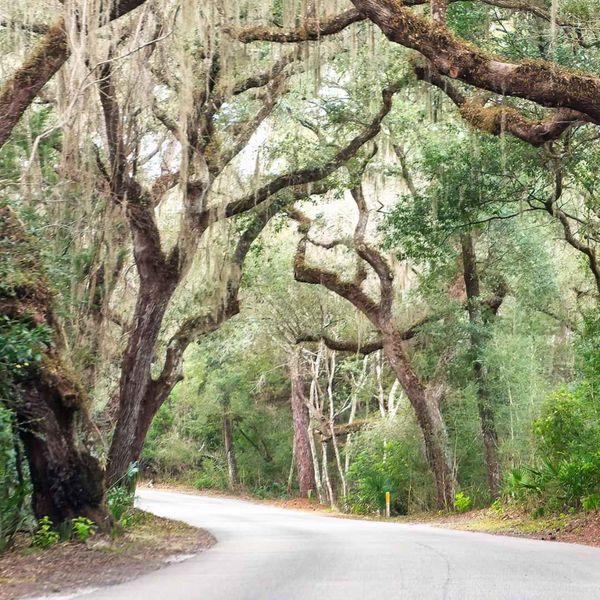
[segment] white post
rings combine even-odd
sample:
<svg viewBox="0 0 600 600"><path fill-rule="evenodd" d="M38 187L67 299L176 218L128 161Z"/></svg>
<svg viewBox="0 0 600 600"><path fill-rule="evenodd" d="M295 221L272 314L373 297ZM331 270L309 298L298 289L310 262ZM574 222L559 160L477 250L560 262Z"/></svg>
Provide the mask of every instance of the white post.
<svg viewBox="0 0 600 600"><path fill-rule="evenodd" d="M389 518L390 516L390 505L391 495L389 491L387 491L385 496L386 502L386 517Z"/></svg>

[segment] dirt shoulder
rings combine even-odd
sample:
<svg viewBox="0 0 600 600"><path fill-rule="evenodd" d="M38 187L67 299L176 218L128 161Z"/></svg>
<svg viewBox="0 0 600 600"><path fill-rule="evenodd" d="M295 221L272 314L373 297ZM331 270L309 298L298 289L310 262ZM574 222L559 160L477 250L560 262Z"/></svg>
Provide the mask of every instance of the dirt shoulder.
<svg viewBox="0 0 600 600"><path fill-rule="evenodd" d="M581 544L600 547L600 510L583 513L555 515L543 518L534 518L523 511L512 509L505 509L498 511L491 509L472 510L463 514L431 512L385 519L381 517L357 515L339 512L304 498L291 498L278 500L268 499L260 499L244 493L236 494L211 490L200 490L188 485L176 483L160 483L152 485L154 489L191 494L198 494L241 499L255 503L266 504L288 509L322 513L326 515L341 518L395 522L410 524L426 524L436 527L546 540Z"/></svg>
<svg viewBox="0 0 600 600"><path fill-rule="evenodd" d="M189 526L183 523L158 517L142 511L135 511L134 522L125 532L116 537L96 534L85 543L63 542L46 549L32 548L25 537L21 538L9 552L0 555L0 600L5 600L48 595L59 592L63 594L85 588L92 588L119 583L133 578L209 548L216 542L209 532Z"/></svg>
<svg viewBox="0 0 600 600"><path fill-rule="evenodd" d="M402 522L425 524L437 527L529 538L550 541L556 541L581 544L600 547L600 511L592 511L584 513L554 515L541 518L534 518L528 514L518 510L507 510L498 511L491 509L473 510L463 514L426 514L403 518Z"/></svg>

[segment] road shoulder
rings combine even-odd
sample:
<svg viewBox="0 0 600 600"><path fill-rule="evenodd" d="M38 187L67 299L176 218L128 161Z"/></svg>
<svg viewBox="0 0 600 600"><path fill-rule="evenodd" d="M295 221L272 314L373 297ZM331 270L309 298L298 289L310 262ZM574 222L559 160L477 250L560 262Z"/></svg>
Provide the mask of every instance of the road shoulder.
<svg viewBox="0 0 600 600"><path fill-rule="evenodd" d="M184 559L210 548L215 542L213 536L207 531L179 522L155 516L143 511L135 510L134 522L120 535L115 537L96 534L85 543L72 542L62 542L45 549L31 548L29 539L21 538L10 551L0 555L0 600L49 596L58 593L63 596L83 589L116 584L135 578L145 573Z"/></svg>

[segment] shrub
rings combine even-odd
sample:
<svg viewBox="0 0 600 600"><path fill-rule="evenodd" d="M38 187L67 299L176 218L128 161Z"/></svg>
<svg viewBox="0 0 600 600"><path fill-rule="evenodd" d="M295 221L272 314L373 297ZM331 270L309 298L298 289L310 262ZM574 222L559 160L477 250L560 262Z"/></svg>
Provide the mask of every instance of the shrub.
<svg viewBox="0 0 600 600"><path fill-rule="evenodd" d="M40 548L46 548L58 542L60 536L53 528L53 524L48 516L45 516L38 521L38 528L34 534L32 542L33 545Z"/></svg>
<svg viewBox="0 0 600 600"><path fill-rule="evenodd" d="M454 503L454 508L456 512L463 513L470 509L472 502L471 498L462 492L458 492L455 496Z"/></svg>
<svg viewBox="0 0 600 600"><path fill-rule="evenodd" d="M78 517L72 520L72 534L75 539L81 542L85 542L98 530L94 523L90 519L83 517Z"/></svg>
<svg viewBox="0 0 600 600"><path fill-rule="evenodd" d="M112 516L117 523L122 523L123 519L126 514L133 506L135 497L135 493L129 490L128 488L120 486L112 486L107 493L107 505Z"/></svg>
<svg viewBox="0 0 600 600"><path fill-rule="evenodd" d="M11 415L7 410L0 406L0 552L4 551L11 545L16 533L30 518L30 513L27 502L29 491L28 481L23 478L27 471L20 455L20 446L13 429Z"/></svg>
<svg viewBox="0 0 600 600"><path fill-rule="evenodd" d="M597 510L600 505L600 496L596 493L592 493L582 498L581 503L584 510L587 511Z"/></svg>
<svg viewBox="0 0 600 600"><path fill-rule="evenodd" d="M204 461L201 471L197 475L193 483L194 487L201 489L216 489L223 490L228 488L228 478L223 466L213 461Z"/></svg>

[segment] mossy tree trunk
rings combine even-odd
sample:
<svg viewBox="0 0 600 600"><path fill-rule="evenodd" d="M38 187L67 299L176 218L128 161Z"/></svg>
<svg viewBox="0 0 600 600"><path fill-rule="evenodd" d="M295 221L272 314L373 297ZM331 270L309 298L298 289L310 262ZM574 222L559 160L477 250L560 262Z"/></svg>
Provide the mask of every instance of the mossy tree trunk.
<svg viewBox="0 0 600 600"><path fill-rule="evenodd" d="M40 257L35 244L12 209L7 206L0 206L0 248L3 262L2 271L6 276L0 289L0 313L22 331L36 336L35 348L37 356L30 361L19 365L18 375L12 374L14 392L3 399L8 408L16 415L19 433L27 458L33 489L33 509L37 519L47 515L57 525L78 516L88 517L103 529L111 524L105 501L104 473L92 450L86 396L61 354L63 344L60 330L54 318L50 288L44 275Z"/></svg>

